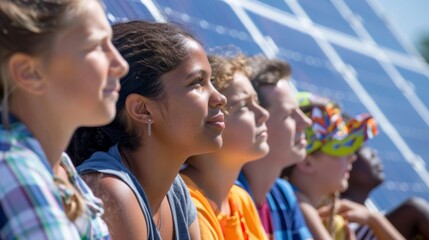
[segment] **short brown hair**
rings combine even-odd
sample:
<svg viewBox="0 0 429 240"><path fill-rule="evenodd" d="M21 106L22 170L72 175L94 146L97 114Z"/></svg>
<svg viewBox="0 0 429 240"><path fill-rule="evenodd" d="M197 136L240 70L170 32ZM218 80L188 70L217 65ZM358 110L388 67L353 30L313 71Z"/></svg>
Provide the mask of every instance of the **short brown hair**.
<svg viewBox="0 0 429 240"><path fill-rule="evenodd" d="M269 59L265 56L261 55L256 55L258 56L249 57L247 61L251 68L252 72L251 80L259 99L261 106L266 108L268 104L260 90L260 86L276 85L280 79L288 79L292 72L291 66L285 61L277 59Z"/></svg>

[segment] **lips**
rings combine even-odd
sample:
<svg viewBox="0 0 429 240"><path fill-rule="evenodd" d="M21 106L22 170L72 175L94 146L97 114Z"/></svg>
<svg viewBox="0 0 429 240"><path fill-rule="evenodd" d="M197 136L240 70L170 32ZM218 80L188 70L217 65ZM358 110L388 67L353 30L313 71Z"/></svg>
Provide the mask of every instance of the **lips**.
<svg viewBox="0 0 429 240"><path fill-rule="evenodd" d="M224 114L220 112L218 114L208 120L206 123L210 125L215 126L215 127L223 130L225 127L224 118Z"/></svg>
<svg viewBox="0 0 429 240"><path fill-rule="evenodd" d="M263 136L267 136L267 129L266 128L258 132L256 136L258 137Z"/></svg>
<svg viewBox="0 0 429 240"><path fill-rule="evenodd" d="M302 145L300 144L306 145L307 143L306 136L305 138L305 133L301 132L302 133L296 133L295 141L295 145Z"/></svg>
<svg viewBox="0 0 429 240"><path fill-rule="evenodd" d="M295 141L295 145L302 145L300 144L306 145L307 143L307 142L306 138L300 138Z"/></svg>
<svg viewBox="0 0 429 240"><path fill-rule="evenodd" d="M121 85L120 85L118 80L116 80L111 84L106 86L103 90L105 92L118 92L118 94L121 88Z"/></svg>

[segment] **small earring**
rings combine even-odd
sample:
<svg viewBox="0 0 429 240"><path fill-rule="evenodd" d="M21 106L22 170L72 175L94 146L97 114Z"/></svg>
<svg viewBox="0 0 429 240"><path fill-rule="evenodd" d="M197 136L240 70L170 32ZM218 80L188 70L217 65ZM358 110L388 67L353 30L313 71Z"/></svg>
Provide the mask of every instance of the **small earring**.
<svg viewBox="0 0 429 240"><path fill-rule="evenodd" d="M147 128L147 132L148 136L151 136L152 126L151 128L152 123L151 119L147 120L149 121L148 124Z"/></svg>

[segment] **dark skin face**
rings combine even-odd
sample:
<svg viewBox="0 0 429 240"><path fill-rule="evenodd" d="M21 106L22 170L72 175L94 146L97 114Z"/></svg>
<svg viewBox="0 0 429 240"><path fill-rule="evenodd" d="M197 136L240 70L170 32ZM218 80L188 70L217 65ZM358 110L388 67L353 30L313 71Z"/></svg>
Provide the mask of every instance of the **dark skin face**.
<svg viewBox="0 0 429 240"><path fill-rule="evenodd" d="M350 174L349 184L349 188L345 194L347 196L354 201L357 201L363 204L369 192L383 182L384 178L384 174L382 165L376 150L366 146L364 146L356 152L357 159L353 164L353 168ZM427 227L429 224L429 203L423 199L415 198L411 198L401 204L386 215L386 217L395 228L407 239L413 239L418 234L424 238L421 239L429 239L429 230Z"/></svg>
<svg viewBox="0 0 429 240"><path fill-rule="evenodd" d="M369 187L374 188L380 184L384 181L384 173L382 164L380 159L376 150L367 146L363 146L356 152L357 160L353 163L353 167L350 173L350 177L349 181L350 183L350 187L356 186Z"/></svg>

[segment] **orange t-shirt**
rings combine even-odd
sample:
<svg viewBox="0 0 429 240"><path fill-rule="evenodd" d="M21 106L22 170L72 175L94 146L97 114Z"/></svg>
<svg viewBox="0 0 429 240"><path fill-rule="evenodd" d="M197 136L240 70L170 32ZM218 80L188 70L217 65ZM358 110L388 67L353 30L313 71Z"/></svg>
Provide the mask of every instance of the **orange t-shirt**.
<svg viewBox="0 0 429 240"><path fill-rule="evenodd" d="M187 185L194 204L197 209L201 235L202 240L216 239L225 240L223 239L252 240L267 239L267 237L252 199L246 191L239 187L234 185L229 192L228 197L231 211L231 215L228 216L214 211L210 203L210 200L205 197L202 189L199 189L193 181L185 175L181 175Z"/></svg>

